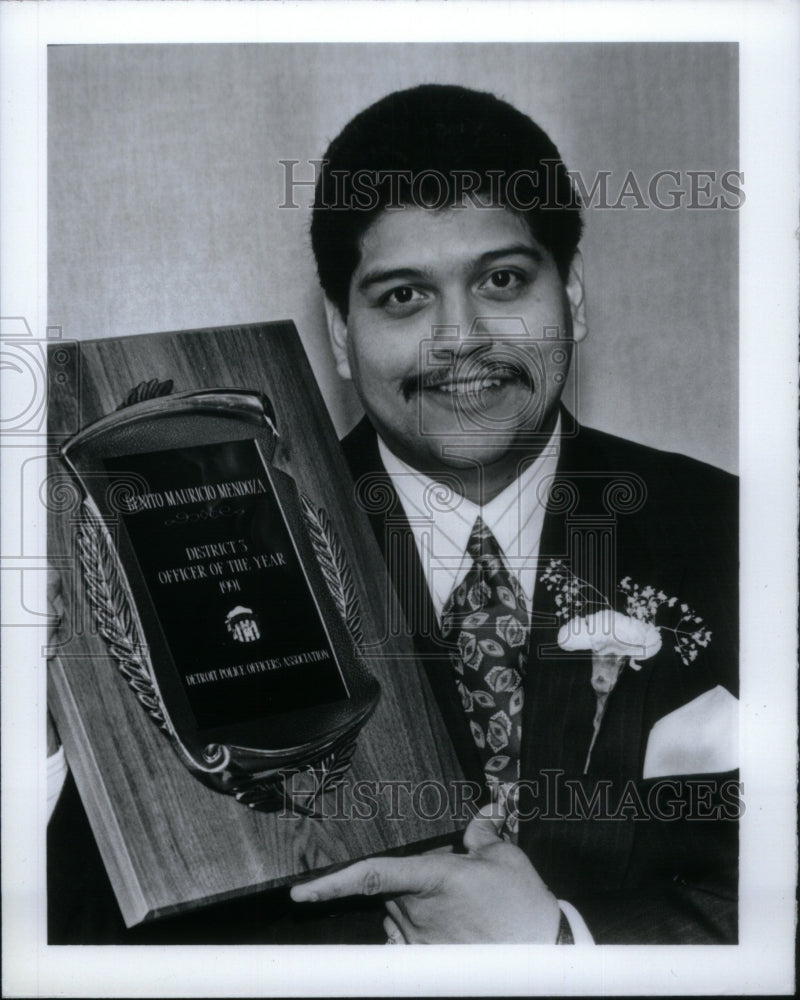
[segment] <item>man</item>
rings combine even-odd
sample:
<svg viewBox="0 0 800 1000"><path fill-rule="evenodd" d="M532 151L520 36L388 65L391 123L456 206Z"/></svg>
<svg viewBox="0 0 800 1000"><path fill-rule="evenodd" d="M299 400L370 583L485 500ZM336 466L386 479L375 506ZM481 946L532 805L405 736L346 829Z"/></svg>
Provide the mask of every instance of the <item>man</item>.
<svg viewBox="0 0 800 1000"><path fill-rule="evenodd" d="M392 507L367 510L417 641L418 650L467 777L485 786L484 806L454 853L364 862L292 890L296 905L272 893L126 933L70 780L50 827L50 941L318 942L390 940L477 941L717 942L736 938L736 803L729 736L736 671L736 566L735 489L731 478L706 466L581 428L560 402L572 351L587 333L579 255L580 209L555 145L526 116L491 96L459 88L430 86L390 95L355 118L331 145L317 191L312 233L338 370L356 386L367 416L343 442L360 499L376 481L388 486ZM645 633L626 636L635 614L601 626L623 580L632 604L645 618L661 598L657 653ZM564 651L580 641L583 621L598 651ZM683 605L704 622L680 622Z"/></svg>
<svg viewBox="0 0 800 1000"><path fill-rule="evenodd" d="M367 416L343 442L358 487L379 480L394 501L370 517L467 776L485 782L489 802L465 832L463 853L365 861L292 890L295 901L380 894L387 904L385 927L390 941L729 942L736 940L735 716L737 579L735 482L716 469L581 428L560 402L573 348L587 335L579 255L580 209L564 165L550 139L528 117L492 96L454 87L426 86L390 95L357 116L330 145L317 187L312 236L338 371L353 381Z"/></svg>

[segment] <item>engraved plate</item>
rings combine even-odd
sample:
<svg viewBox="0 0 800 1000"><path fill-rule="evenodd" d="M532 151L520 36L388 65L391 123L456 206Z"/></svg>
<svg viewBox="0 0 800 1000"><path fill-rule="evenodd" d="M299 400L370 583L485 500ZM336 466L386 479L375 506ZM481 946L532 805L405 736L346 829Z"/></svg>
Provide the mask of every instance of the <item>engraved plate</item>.
<svg viewBox="0 0 800 1000"><path fill-rule="evenodd" d="M349 697L347 687L317 601L306 576L268 472L253 441L236 441L107 459L104 463L114 483L114 474L125 474L119 482L130 482L132 474L141 481L140 489L125 494L121 515L194 716L200 731Z"/></svg>

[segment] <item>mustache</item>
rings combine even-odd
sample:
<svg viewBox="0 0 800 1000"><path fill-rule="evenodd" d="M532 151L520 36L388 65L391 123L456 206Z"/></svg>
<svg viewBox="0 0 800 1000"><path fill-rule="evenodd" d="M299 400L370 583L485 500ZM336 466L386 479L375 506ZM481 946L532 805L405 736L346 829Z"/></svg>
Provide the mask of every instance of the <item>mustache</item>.
<svg viewBox="0 0 800 1000"><path fill-rule="evenodd" d="M468 383L475 386L477 392L487 386L489 382L498 380L502 383L518 382L532 389L535 384L529 359L527 363L510 358L507 354L502 357L469 355L450 364L429 368L410 375L403 379L400 387L405 400L409 401L412 396L426 390L431 390L450 383Z"/></svg>

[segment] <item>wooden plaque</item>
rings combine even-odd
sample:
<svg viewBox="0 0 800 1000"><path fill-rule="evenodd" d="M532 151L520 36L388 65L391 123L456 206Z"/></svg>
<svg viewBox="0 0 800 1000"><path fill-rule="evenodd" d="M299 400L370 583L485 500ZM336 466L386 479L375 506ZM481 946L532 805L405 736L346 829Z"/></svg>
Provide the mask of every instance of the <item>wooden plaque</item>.
<svg viewBox="0 0 800 1000"><path fill-rule="evenodd" d="M48 485L50 560L60 579L64 616L50 662L49 704L127 926L292 882L366 856L442 842L464 827L466 818L459 813L461 771L410 640L369 523L354 502L352 481L293 323L277 323L120 338L52 347L50 361L49 429L53 453ZM120 667L120 656L89 598L84 567L86 504L58 450L80 430L113 413L139 385L138 395L169 392L164 399L209 389L245 390L270 400L278 431L271 463L280 482L293 481L298 495L325 514L349 569L359 613L359 659L381 690L374 708L359 730L349 766L321 799L315 815L302 815L290 793L281 806L262 812L264 796L239 800L199 781L139 701ZM202 619L186 627L203 629Z"/></svg>

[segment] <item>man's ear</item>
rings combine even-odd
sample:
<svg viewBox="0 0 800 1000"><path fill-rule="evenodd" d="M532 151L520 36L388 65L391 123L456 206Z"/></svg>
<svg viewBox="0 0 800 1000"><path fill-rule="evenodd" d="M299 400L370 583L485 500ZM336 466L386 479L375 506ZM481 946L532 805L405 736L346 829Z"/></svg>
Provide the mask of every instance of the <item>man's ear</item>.
<svg viewBox="0 0 800 1000"><path fill-rule="evenodd" d="M586 337L588 332L583 275L583 262L581 252L576 250L565 287L566 294L569 301L573 325L573 337L575 342L580 342Z"/></svg>
<svg viewBox="0 0 800 1000"><path fill-rule="evenodd" d="M347 351L347 323L343 318L338 307L325 296L324 302L329 336L338 374L344 379L350 380L352 378Z"/></svg>

